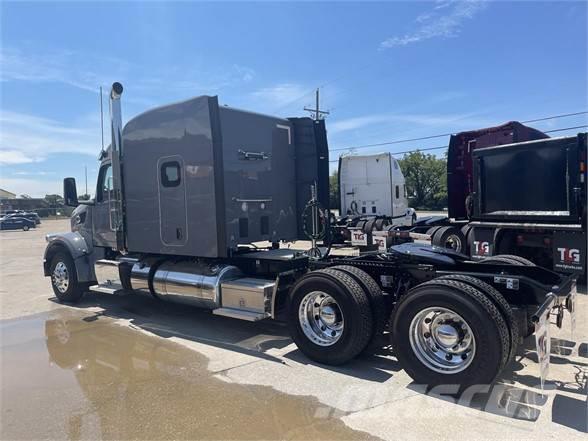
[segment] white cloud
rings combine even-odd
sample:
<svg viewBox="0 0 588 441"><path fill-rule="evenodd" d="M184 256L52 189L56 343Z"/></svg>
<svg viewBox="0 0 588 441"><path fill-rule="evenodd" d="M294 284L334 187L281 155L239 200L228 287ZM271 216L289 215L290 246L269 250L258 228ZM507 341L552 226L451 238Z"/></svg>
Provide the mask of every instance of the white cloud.
<svg viewBox="0 0 588 441"><path fill-rule="evenodd" d="M63 190L63 184L61 180L48 180L34 179L12 178L5 178L4 176L0 176L0 188L16 193L17 195L26 194L32 197L43 197L47 194L62 194Z"/></svg>
<svg viewBox="0 0 588 441"><path fill-rule="evenodd" d="M297 101L307 95L311 95L313 92L308 88L296 83L282 83L276 85L259 89L250 94L251 98L259 104L254 108L267 107L277 109L282 108Z"/></svg>
<svg viewBox="0 0 588 441"><path fill-rule="evenodd" d="M43 161L50 155L60 153L79 153L94 156L98 155L100 135L97 127L85 125L77 125L68 126L53 120L36 116L1 110L0 115L0 164L10 165Z"/></svg>
<svg viewBox="0 0 588 441"><path fill-rule="evenodd" d="M107 57L98 57L67 50L50 50L39 52L24 52L18 48L2 47L0 51L0 63L2 67L0 74L1 81L9 81L13 80L37 83L62 83L80 89L97 93L99 85L109 84L112 76L109 69L113 66L117 67L115 74L120 75L129 70L130 66L126 61Z"/></svg>
<svg viewBox="0 0 588 441"><path fill-rule="evenodd" d="M438 37L445 38L455 37L460 33L463 23L472 18L487 6L485 0L443 0L437 2L436 6L430 11L424 13L418 16L414 21L419 25L417 29L402 36L397 36L386 39L380 43L380 49L386 49L398 46L403 46Z"/></svg>
<svg viewBox="0 0 588 441"><path fill-rule="evenodd" d="M192 96L199 93L208 93L252 81L255 76L255 71L248 67L237 64L229 66L220 66L214 69L202 69L196 60L188 65L167 66L163 68L159 66L146 66L134 64L122 59L106 56L98 56L64 49L39 51L40 50L23 50L12 47L1 47L0 52L0 80L4 82L9 81L24 81L34 83L59 83L98 94L99 86L108 87L114 81L129 83L135 92L140 92L140 95L128 96L125 100L145 105L154 105L162 95Z"/></svg>
<svg viewBox="0 0 588 441"><path fill-rule="evenodd" d="M472 124L486 122L480 120L478 113L453 114L434 115L436 114L375 114L340 120L330 122L328 126L328 131L329 135L334 135L378 124L382 126L391 126L395 124L422 126L430 127L441 126L465 120Z"/></svg>

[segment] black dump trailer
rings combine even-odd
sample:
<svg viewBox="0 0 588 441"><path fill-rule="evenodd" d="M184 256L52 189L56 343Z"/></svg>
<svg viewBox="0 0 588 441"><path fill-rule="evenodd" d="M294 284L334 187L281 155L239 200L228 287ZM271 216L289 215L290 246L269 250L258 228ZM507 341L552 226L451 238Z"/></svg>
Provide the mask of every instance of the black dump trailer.
<svg viewBox="0 0 588 441"><path fill-rule="evenodd" d="M511 122L502 126L454 135L450 139L447 168L449 209L448 216L433 216L420 219L413 228L392 230L386 234L388 243L410 241L415 238L430 239L433 245L449 248L466 254L477 260L492 258L497 255L517 255L542 266L563 273L586 273L587 147L586 132L567 137L550 138L538 131L515 122Z"/></svg>
<svg viewBox="0 0 588 441"><path fill-rule="evenodd" d="M208 309L212 314L249 321L274 319L286 321L295 344L306 356L322 364L341 364L392 343L397 359L416 382L429 385L452 384L462 387L493 382L512 359L524 335L533 332L548 339L549 314L557 315L560 326L565 312L575 313L576 276L564 276L519 258L497 257L476 262L463 254L430 245L406 244L359 256L336 257L307 250L280 247L280 241L294 242L302 232L316 237L325 216L328 182L328 154L325 126L306 118L283 119L219 106L216 97L201 97L144 112L123 126L120 111L121 84L115 83L111 91L112 146L102 153L95 199L78 203L74 178L64 179L64 201L75 208L69 232L48 235L43 265L58 301L75 303L88 291L96 295L152 296L161 301ZM538 344L539 360L548 360L549 354Z"/></svg>
<svg viewBox="0 0 588 441"><path fill-rule="evenodd" d="M496 254L514 254L527 258L540 265L562 272L584 272L586 268L586 132L576 136L541 140L478 149L473 152L474 177L473 210L467 239L469 251L473 258L480 259Z"/></svg>

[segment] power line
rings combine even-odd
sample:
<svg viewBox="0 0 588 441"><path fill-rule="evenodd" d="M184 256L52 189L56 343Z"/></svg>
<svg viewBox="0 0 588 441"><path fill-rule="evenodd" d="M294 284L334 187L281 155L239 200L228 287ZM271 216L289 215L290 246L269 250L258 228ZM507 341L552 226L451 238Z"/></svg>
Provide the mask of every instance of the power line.
<svg viewBox="0 0 588 441"><path fill-rule="evenodd" d="M581 126L567 127L569 128L555 129L542 132L544 133L548 133L564 131L569 130L575 129L584 128L588 127L588 125L579 125Z"/></svg>
<svg viewBox="0 0 588 441"><path fill-rule="evenodd" d="M418 148L406 151L392 152L394 155L398 155L410 153L418 151L428 151L446 149L449 147L445 145L443 146L432 147L426 148ZM547 131L542 132L544 133L551 133L577 129L584 128L588 127L588 125L581 125L579 126L568 127L566 128L554 129ZM328 161L331 163L338 162L340 158L333 160ZM585 111L580 113L586 113Z"/></svg>
<svg viewBox="0 0 588 441"><path fill-rule="evenodd" d="M447 133L422 137L407 139L395 140L391 141L372 144L362 145L343 148L331 149L332 152L349 150L354 149L359 149L383 146L415 141L426 140L450 136L456 132L451 133ZM573 116L582 115L588 113L588 111L583 111L581 112L569 113L557 115L534 119L529 120L521 121L522 123L526 123L542 121Z"/></svg>

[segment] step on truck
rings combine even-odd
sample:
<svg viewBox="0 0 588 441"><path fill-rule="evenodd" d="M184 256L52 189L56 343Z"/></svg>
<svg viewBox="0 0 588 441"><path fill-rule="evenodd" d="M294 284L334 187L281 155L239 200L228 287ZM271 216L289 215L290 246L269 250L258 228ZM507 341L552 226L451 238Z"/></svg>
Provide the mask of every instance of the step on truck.
<svg viewBox="0 0 588 441"><path fill-rule="evenodd" d="M532 331L544 338L549 329L549 317L555 316L560 326L565 315L575 312L576 276L563 276L513 256L477 262L451 250L416 244L402 244L384 251L345 257L280 247L280 242L291 242L317 230L328 203L328 147L324 122L303 118L277 118L218 105L217 97L202 96L147 111L122 125L121 106L122 85L115 83L110 93L112 142L101 154L95 199L78 202L74 178L64 178L64 201L74 207L69 232L48 235L43 266L59 302L76 303L87 292L152 296L159 300L208 309L212 314L250 321L273 319L287 321L293 341L306 356L318 363L336 366L390 344L399 362L417 383L429 385L452 384L462 387L493 382L513 358L523 337ZM538 347L541 361L550 356L542 342Z"/></svg>

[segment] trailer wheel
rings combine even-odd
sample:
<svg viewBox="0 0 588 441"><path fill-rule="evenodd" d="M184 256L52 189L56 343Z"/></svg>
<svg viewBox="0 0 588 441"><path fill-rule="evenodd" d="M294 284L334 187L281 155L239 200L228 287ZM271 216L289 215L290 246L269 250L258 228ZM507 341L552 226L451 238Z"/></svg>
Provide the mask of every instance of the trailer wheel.
<svg viewBox="0 0 588 441"><path fill-rule="evenodd" d="M368 294L372 313L373 331L370 341L366 347L362 352L365 354L373 353L381 347L382 343L381 338L384 332L388 318L388 314L386 310L386 303L381 289L374 279L366 272L359 268L348 265L337 265L330 269L341 271L349 275L361 286L364 291Z"/></svg>
<svg viewBox="0 0 588 441"><path fill-rule="evenodd" d="M453 250L457 252L463 252L466 247L465 245L466 241L465 237L461 230L455 227L448 226L442 227L435 232L431 240L432 244L440 247L449 249Z"/></svg>
<svg viewBox="0 0 588 441"><path fill-rule="evenodd" d="M392 336L397 357L403 368L417 383L432 386L443 384L457 385L457 393L474 384L489 384L493 382L503 367L510 351L509 336L507 326L503 317L492 301L477 289L463 282L436 279L416 286L400 299L393 314Z"/></svg>
<svg viewBox="0 0 588 441"><path fill-rule="evenodd" d="M534 263L527 259L523 258L519 256L511 255L495 255L497 256L492 256L481 260L480 263L494 264L498 263L499 264L509 264L519 266L536 266Z"/></svg>
<svg viewBox="0 0 588 441"><path fill-rule="evenodd" d="M511 261L516 261L517 263L516 264L520 266L535 266L537 265L533 262L525 258L519 256L513 255L503 254L499 254L501 255L492 256L488 258L482 260L481 262L488 262L488 260L491 260L497 258L503 259L507 259Z"/></svg>
<svg viewBox="0 0 588 441"><path fill-rule="evenodd" d="M514 314L510 305L499 291L491 285L475 277L458 274L453 275L446 275L439 278L438 280L451 280L463 282L475 288L487 296L501 313L505 320L510 332L510 352L506 361L507 364L514 359L520 340L519 328L515 318Z"/></svg>
<svg viewBox="0 0 588 441"><path fill-rule="evenodd" d="M373 321L369 296L352 277L344 272L331 269L324 269L307 273L291 289L288 322L292 338L300 350L312 360L329 365L338 365L353 359L365 349L373 333Z"/></svg>
<svg viewBox="0 0 588 441"><path fill-rule="evenodd" d="M474 227L468 224L467 224L462 227L461 226L461 231L465 238L463 254L470 255L470 251L471 247L470 246L470 234Z"/></svg>
<svg viewBox="0 0 588 441"><path fill-rule="evenodd" d="M74 303L80 300L88 286L78 282L75 265L72 258L68 252L60 251L55 254L51 260L50 269L52 287L55 294L59 301L69 303Z"/></svg>
<svg viewBox="0 0 588 441"><path fill-rule="evenodd" d="M433 237L438 230L442 228L442 226L432 226L434 227L430 227L425 233L431 237L431 242L433 241Z"/></svg>

